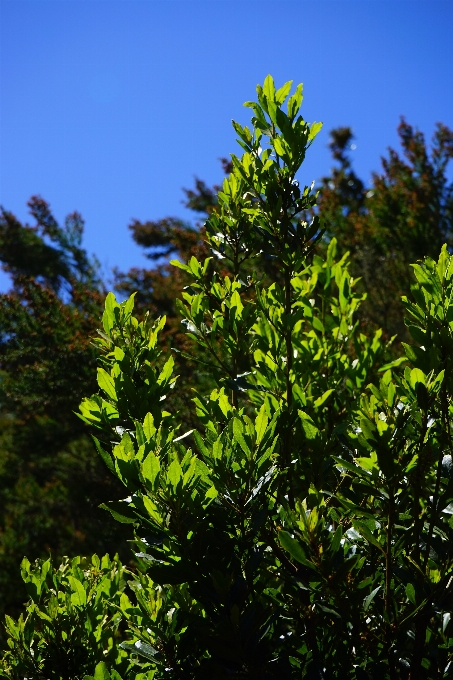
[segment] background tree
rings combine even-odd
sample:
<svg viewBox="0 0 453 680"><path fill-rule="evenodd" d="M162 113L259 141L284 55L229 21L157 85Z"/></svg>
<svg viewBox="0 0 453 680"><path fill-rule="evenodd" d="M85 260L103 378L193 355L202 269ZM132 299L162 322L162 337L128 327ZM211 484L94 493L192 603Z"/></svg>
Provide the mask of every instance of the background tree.
<svg viewBox="0 0 453 680"><path fill-rule="evenodd" d="M94 386L96 361L90 338L96 333L104 290L94 261L90 260L82 246L83 220L77 213L69 214L63 228L56 223L46 202L37 196L29 201L30 212L35 219L35 226L23 225L12 214L2 210L0 217L0 258L4 268L11 276L12 289L0 298L0 612L13 611L26 597L18 567L25 553L31 560L52 553L55 559L70 555L124 551L125 532L113 525L97 507L104 499L120 493L119 485L110 477L93 454L91 442L83 425L73 412L89 386Z"/></svg>
<svg viewBox="0 0 453 680"><path fill-rule="evenodd" d="M407 333L403 321L402 295L408 295L414 280L410 264L426 256L437 258L443 243L453 246L453 183L448 181L447 166L453 155L453 131L441 123L436 126L429 151L423 134L415 129L402 119L398 129L403 155L390 148L387 157L382 159L382 172L372 174L371 187L359 179L352 168L349 152L353 138L351 128L338 128L331 133L330 147L334 158L338 163L330 176L323 179L318 211L327 229L326 238L336 237L341 252L350 251L352 272L362 278L361 288L369 294L361 312L363 319L382 327L388 335L398 334L398 340L407 339Z"/></svg>

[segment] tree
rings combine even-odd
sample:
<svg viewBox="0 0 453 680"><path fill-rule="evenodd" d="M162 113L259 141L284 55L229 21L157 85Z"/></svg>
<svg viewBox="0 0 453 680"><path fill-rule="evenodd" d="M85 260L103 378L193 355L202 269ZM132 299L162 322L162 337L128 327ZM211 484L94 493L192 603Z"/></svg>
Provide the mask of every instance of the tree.
<svg viewBox="0 0 453 680"><path fill-rule="evenodd" d="M308 126L297 114L301 101L301 87L282 110L291 83L276 91L269 77L253 104L253 131L234 124L245 155L233 158L234 170L219 193L219 207L206 223L206 245L233 263L234 275L224 275L212 258L173 263L193 278L181 304L191 339L203 349L217 389L194 399L200 427L181 436L179 415L162 409L163 397L174 387L173 360L162 361L157 346L164 319L153 325L133 318L133 297L121 305L108 295L99 345L104 366L99 372L100 393L81 403L82 417L98 428L97 448L106 463L128 488L128 500L106 504L117 521L135 524L143 571L135 580L136 605L124 599L122 611L131 624L131 647L159 677L210 677L431 678L446 671L451 659L446 628L451 610L451 531L449 511L453 488L449 473L451 368L449 351L453 261L444 246L438 264L429 259L415 268L414 302L405 301L414 346L406 346L405 369L397 370L401 360L382 366L379 380L374 370L385 354L380 332L368 339L353 320L363 298L349 272L346 258L335 259L336 240L331 239L325 260L313 253L323 231L316 216L309 225L302 217L316 205L310 187L300 188L296 176L319 125ZM261 257L263 243L282 271L282 282L263 287L261 279L243 280L241 265Z"/></svg>
<svg viewBox="0 0 453 680"><path fill-rule="evenodd" d="M437 259L444 242L453 247L453 183L448 181L447 170L448 163L453 157L453 131L439 123L434 132L430 154L423 135L402 119L398 129L404 158L390 148L388 157L382 159L382 172L373 174L372 185L368 188L354 173L348 153L353 137L351 128L340 128L332 132L330 146L334 158L339 164L330 177L324 178L319 203L319 213L326 223L328 237L336 236L341 253L350 251L353 275L362 277L361 289L367 290L368 296L362 310L364 318L382 328L390 336L397 333L399 340L409 340L403 321L402 295L408 295L414 280L409 264L426 256Z"/></svg>
<svg viewBox="0 0 453 680"><path fill-rule="evenodd" d="M124 485L128 498L108 501L104 506L118 522L133 526L139 567L119 605L129 630L121 648L131 655L125 678L296 678L412 680L447 677L453 658L453 641L448 630L453 606L453 513L452 434L453 258L444 244L437 261L427 258L413 266L415 278L411 298L403 298L411 344L404 344L404 355L388 363L381 331L365 335L357 320L364 299L346 256L337 257L337 241L322 244L323 226L316 213L316 195L298 179L303 160L321 125L306 123L299 114L302 86L290 97L291 82L277 90L269 75L254 102L246 103L253 110L252 129L233 123L245 154L233 157L233 169L218 194L218 204L205 225L206 258L172 263L190 279L179 303L190 341L201 350L215 389L195 395L196 429L185 431L185 413L167 407L167 395L179 389L172 356L162 352L159 340L166 320L134 317L134 296L119 304L112 293L107 295L99 339L98 393L82 401L79 416L94 428L96 449L110 471ZM120 680L118 672L101 662L90 677ZM265 256L279 276L272 284L259 273Z"/></svg>
<svg viewBox="0 0 453 680"><path fill-rule="evenodd" d="M115 553L125 535L106 521L98 507L99 503L120 491L93 455L86 430L74 413L82 394L94 387L96 357L90 338L95 334L104 291L94 262L90 261L82 247L83 221L77 213L68 216L64 227L60 227L52 216L48 204L39 197L33 197L28 204L36 226L22 225L12 214L3 210L0 217L0 258L12 281L12 290L0 296L0 553L0 611L14 611L26 598L18 567L25 553L32 559L45 556L50 551L58 561L65 554L73 555L101 550Z"/></svg>

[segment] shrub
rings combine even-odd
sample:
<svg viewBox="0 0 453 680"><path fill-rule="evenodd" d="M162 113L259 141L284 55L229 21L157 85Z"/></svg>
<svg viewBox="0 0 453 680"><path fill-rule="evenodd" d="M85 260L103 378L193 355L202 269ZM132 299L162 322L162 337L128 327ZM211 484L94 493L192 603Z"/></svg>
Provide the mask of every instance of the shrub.
<svg viewBox="0 0 453 680"><path fill-rule="evenodd" d="M123 567L117 558L112 560L107 555L100 559L96 554L89 560L78 557L71 560L66 558L57 568L52 567L51 560L38 560L32 565L25 557L20 568L30 600L26 606L26 616L21 615L17 621L7 616L6 623L9 651L5 653L0 665L0 676L16 680L21 680L25 677L35 680L81 680L86 673L92 671L97 662L105 660L118 667L125 666L124 653L119 647L118 628L121 621L118 605L126 583Z"/></svg>
<svg viewBox="0 0 453 680"><path fill-rule="evenodd" d="M349 271L347 255L336 261L336 240L330 240L324 260L315 251L324 230L316 217L308 223L317 199L311 187L299 185L297 174L321 124L308 125L298 114L302 99L302 86L290 97L291 82L276 90L270 76L258 90L258 102L246 103L253 110L252 129L233 123L245 154L232 157L233 169L218 196L218 208L206 222L206 243L213 256L174 265L186 271L191 281L179 302L189 338L202 351L194 353L216 385L210 393L193 395L198 427L187 432L177 413L165 409L167 395L178 387L171 356L165 359L157 348L165 319L140 321L133 316L134 298L118 303L112 293L107 296L100 338L99 393L81 403L81 418L97 429L96 448L109 469L125 485L127 498L105 504L114 518L135 528L139 570L132 580L130 595L122 594L119 607L128 624L127 640L121 645L144 678L246 678L405 679L450 677L453 639L449 637L453 582L453 481L451 423L453 324L453 259L444 246L437 262L430 259L413 266L416 279L412 300L404 299L412 345L404 345L405 356L389 363L380 331L369 338L354 319L363 297ZM274 282L260 275L263 261L273 262ZM97 666L94 678L119 678L102 664Z"/></svg>

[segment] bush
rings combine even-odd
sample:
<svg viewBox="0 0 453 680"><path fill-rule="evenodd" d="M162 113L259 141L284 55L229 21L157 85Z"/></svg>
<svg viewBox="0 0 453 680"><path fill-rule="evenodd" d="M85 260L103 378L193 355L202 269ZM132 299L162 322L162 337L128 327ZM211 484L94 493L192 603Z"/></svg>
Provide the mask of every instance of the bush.
<svg viewBox="0 0 453 680"><path fill-rule="evenodd" d="M119 606L129 628L123 647L136 669L146 678L246 678L405 679L450 677L453 642L449 635L453 585L453 480L451 424L453 324L453 259L444 246L436 263L432 258L414 266L413 300L404 299L412 342L401 359L389 361L380 330L369 338L354 319L364 295L357 293L346 256L336 261L336 240L330 240L324 260L315 252L324 230L316 217L308 222L317 200L310 187L298 185L297 174L321 124L308 125L298 114L302 99L301 85L290 98L291 82L276 90L270 76L258 90L258 102L246 103L253 110L252 130L233 124L245 153L233 158L233 170L218 195L218 209L206 222L206 240L213 257L176 264L192 279L179 302L190 340L203 351L194 353L216 385L209 394L194 394L197 428L187 432L177 413L165 409L167 395L178 388L172 357L165 359L157 348L165 319L139 321L133 316L134 298L121 303L108 294L100 339L99 393L81 403L81 418L97 429L96 447L109 469L126 487L127 498L105 504L115 520L134 526L139 569ZM96 668L95 678L119 678L102 664ZM276 275L273 283L259 274L269 260Z"/></svg>
<svg viewBox="0 0 453 680"><path fill-rule="evenodd" d="M26 677L36 680L82 679L85 673L92 671L97 662L105 660L118 667L127 665L124 661L124 652L119 648L118 629L121 620L118 605L126 583L123 567L117 558L111 560L107 555L100 559L96 554L89 560L78 557L71 560L67 559L57 568L52 567L51 560L38 560L32 565L25 557L20 568L30 600L26 607L26 616L21 615L17 622L7 615L6 624L9 651L4 655L0 668L0 676L16 680Z"/></svg>

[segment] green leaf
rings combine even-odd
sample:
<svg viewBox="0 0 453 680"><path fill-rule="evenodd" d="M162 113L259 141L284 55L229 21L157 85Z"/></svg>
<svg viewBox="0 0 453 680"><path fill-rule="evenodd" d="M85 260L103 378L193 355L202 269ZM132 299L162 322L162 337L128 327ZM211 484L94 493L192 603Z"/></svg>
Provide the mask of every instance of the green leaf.
<svg viewBox="0 0 453 680"><path fill-rule="evenodd" d="M305 552L300 542L292 537L287 531L281 530L278 532L278 536L281 546L287 551L288 551L293 558L302 564L316 570L315 566L307 559Z"/></svg>
<svg viewBox="0 0 453 680"><path fill-rule="evenodd" d="M286 82L282 87L278 89L275 96L275 100L276 100L278 104L282 105L287 97L291 89L293 81L291 80L287 82Z"/></svg>
<svg viewBox="0 0 453 680"><path fill-rule="evenodd" d="M153 487L156 479L159 474L161 468L159 458L153 453L155 452L150 452L144 461L142 465L142 474L145 479L150 482Z"/></svg>
<svg viewBox="0 0 453 680"><path fill-rule="evenodd" d="M352 522L354 528L366 541L370 543L376 547L384 554L386 554L382 546L372 533L368 526L362 522L356 520Z"/></svg>
<svg viewBox="0 0 453 680"><path fill-rule="evenodd" d="M113 379L103 368L97 368L97 379L99 387L113 400L116 401L117 397Z"/></svg>
<svg viewBox="0 0 453 680"><path fill-rule="evenodd" d="M82 583L76 578L68 574L68 580L73 592L71 596L71 600L74 605L82 607L86 605L87 601L86 592L84 587Z"/></svg>
<svg viewBox="0 0 453 680"><path fill-rule="evenodd" d="M265 96L268 100L269 103L269 101L273 102L275 99L276 92L275 88L274 81L271 75L267 75L264 82L263 88L263 92Z"/></svg>
<svg viewBox="0 0 453 680"><path fill-rule="evenodd" d="M410 373L410 382L412 389L416 388L417 384L420 383L425 386L426 385L426 381L425 374L421 370L417 368L413 368Z"/></svg>
<svg viewBox="0 0 453 680"><path fill-rule="evenodd" d="M116 300L115 295L110 291L106 297L105 304L105 309L102 320L104 329L108 336L116 323L115 310L119 309L119 305Z"/></svg>
<svg viewBox="0 0 453 680"><path fill-rule="evenodd" d="M255 424L256 439L256 443L258 446L261 442L265 434L268 422L268 417L266 411L265 404L262 404L258 413L256 417Z"/></svg>
<svg viewBox="0 0 453 680"><path fill-rule="evenodd" d="M236 416L233 420L233 432L234 438L239 444L241 448L247 456L251 456L251 452L244 438L243 433L243 424Z"/></svg>
<svg viewBox="0 0 453 680"><path fill-rule="evenodd" d="M111 676L111 680L122 680L121 676L120 675L115 669L111 669L111 673L110 671ZM136 680L139 680L139 676L136 676ZM143 676L143 680L146 680L145 676L144 678Z"/></svg>
<svg viewBox="0 0 453 680"><path fill-rule="evenodd" d="M135 298L136 292L135 292L131 294L131 295L128 299L124 304L124 314L127 318L131 315L134 308Z"/></svg>
<svg viewBox="0 0 453 680"><path fill-rule="evenodd" d="M341 541L343 534L342 526L338 525L331 542L330 549L332 555L335 555L340 548L341 546Z"/></svg>
<svg viewBox="0 0 453 680"><path fill-rule="evenodd" d="M35 605L30 611L32 611L36 613L39 618L48 622L52 623L52 620L50 616L41 610Z"/></svg>
<svg viewBox="0 0 453 680"><path fill-rule="evenodd" d="M133 510L127 503L119 501L111 501L100 505L99 507L107 510L113 515L114 519L122 523L134 523L138 520Z"/></svg>
<svg viewBox="0 0 453 680"><path fill-rule="evenodd" d="M316 409L322 406L334 392L335 390L333 389L329 389L325 392L324 392L322 396L315 400L314 405Z"/></svg>
<svg viewBox="0 0 453 680"><path fill-rule="evenodd" d="M161 385L162 384L166 384L172 376L174 364L174 360L172 356L170 356L159 375L157 382Z"/></svg>
<svg viewBox="0 0 453 680"><path fill-rule="evenodd" d="M175 458L171 463L167 471L167 480L172 486L175 490L179 483L182 478L182 472L181 467L178 461Z"/></svg>
<svg viewBox="0 0 453 680"><path fill-rule="evenodd" d="M322 128L324 123L320 122L315 122L310 126L309 141L314 140L314 139Z"/></svg>
<svg viewBox="0 0 453 680"><path fill-rule="evenodd" d="M112 473L116 474L114 463L111 456L108 452L104 450L99 441L96 437L92 435L98 453L101 457L108 468Z"/></svg>
<svg viewBox="0 0 453 680"><path fill-rule="evenodd" d="M381 588L381 586L378 586L367 596L364 598L364 602L363 607L365 611L367 611L370 605Z"/></svg>
<svg viewBox="0 0 453 680"><path fill-rule="evenodd" d="M300 410L298 412L301 422L302 428L307 440L314 440L319 433L318 429L315 425L312 419L307 414Z"/></svg>
<svg viewBox="0 0 453 680"><path fill-rule="evenodd" d="M190 267L187 265L179 261L179 260L174 259L169 261L171 265L176 267L182 269L182 270L190 273L191 271Z"/></svg>
<svg viewBox="0 0 453 680"><path fill-rule="evenodd" d="M109 672L105 662L100 662L96 667L94 675L94 680L111 680Z"/></svg>
<svg viewBox="0 0 453 680"><path fill-rule="evenodd" d="M288 103L288 115L290 119L294 119L298 112L302 103L303 96L302 93L303 87L302 83L297 86L295 93L289 98Z"/></svg>
<svg viewBox="0 0 453 680"><path fill-rule="evenodd" d="M405 589L406 595L409 601L414 605L416 605L415 589L413 585L410 583L408 583Z"/></svg>
<svg viewBox="0 0 453 680"><path fill-rule="evenodd" d="M154 419L151 413L147 413L144 420L143 424L143 428L144 434L148 442L149 441L155 433L156 429L154 425Z"/></svg>

